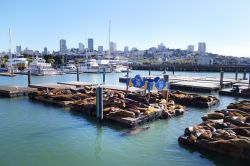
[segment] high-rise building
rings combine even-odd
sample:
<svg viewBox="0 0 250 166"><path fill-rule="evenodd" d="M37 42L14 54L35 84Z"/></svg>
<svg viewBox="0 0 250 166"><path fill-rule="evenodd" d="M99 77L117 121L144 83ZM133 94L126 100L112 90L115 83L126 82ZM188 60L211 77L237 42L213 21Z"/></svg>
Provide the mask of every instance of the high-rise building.
<svg viewBox="0 0 250 166"><path fill-rule="evenodd" d="M117 51L117 44L114 42L110 42L110 48L109 48L111 53Z"/></svg>
<svg viewBox="0 0 250 166"><path fill-rule="evenodd" d="M67 51L67 49L66 40L62 39L60 41L60 52L62 53L66 53Z"/></svg>
<svg viewBox="0 0 250 166"><path fill-rule="evenodd" d="M16 54L20 55L22 51L21 49L21 45L17 46L16 47Z"/></svg>
<svg viewBox="0 0 250 166"><path fill-rule="evenodd" d="M158 50L162 52L163 51L164 51L166 47L164 47L166 46L162 43L158 45Z"/></svg>
<svg viewBox="0 0 250 166"><path fill-rule="evenodd" d="M98 46L98 52L103 52L103 46Z"/></svg>
<svg viewBox="0 0 250 166"><path fill-rule="evenodd" d="M94 40L91 38L89 38L88 41L88 50L91 52L95 51L94 50Z"/></svg>
<svg viewBox="0 0 250 166"><path fill-rule="evenodd" d="M206 43L204 42L199 42L198 45L198 52L201 53L206 53Z"/></svg>
<svg viewBox="0 0 250 166"><path fill-rule="evenodd" d="M194 52L194 45L188 45L187 50L189 52Z"/></svg>
<svg viewBox="0 0 250 166"><path fill-rule="evenodd" d="M126 46L125 45L124 50L125 53L129 52L129 50L128 46Z"/></svg>
<svg viewBox="0 0 250 166"><path fill-rule="evenodd" d="M84 44L80 42L79 43L79 51L84 51Z"/></svg>
<svg viewBox="0 0 250 166"><path fill-rule="evenodd" d="M44 47L43 55L48 55L48 52L47 47Z"/></svg>

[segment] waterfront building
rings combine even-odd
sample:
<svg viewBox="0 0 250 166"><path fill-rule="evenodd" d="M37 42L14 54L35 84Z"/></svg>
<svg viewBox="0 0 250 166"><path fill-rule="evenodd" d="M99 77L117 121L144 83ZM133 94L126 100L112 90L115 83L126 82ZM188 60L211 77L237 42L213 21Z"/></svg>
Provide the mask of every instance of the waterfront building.
<svg viewBox="0 0 250 166"><path fill-rule="evenodd" d="M117 44L114 42L110 42L110 43L109 47L111 48L109 48L111 53L117 51Z"/></svg>
<svg viewBox="0 0 250 166"><path fill-rule="evenodd" d="M204 42L199 42L198 45L198 52L201 53L206 53L206 43Z"/></svg>
<svg viewBox="0 0 250 166"><path fill-rule="evenodd" d="M16 47L16 54L20 55L22 50L21 49L21 45L17 46Z"/></svg>
<svg viewBox="0 0 250 166"><path fill-rule="evenodd" d="M94 40L91 38L89 38L88 41L88 51L93 52L94 50Z"/></svg>
<svg viewBox="0 0 250 166"><path fill-rule="evenodd" d="M98 46L98 52L103 52L103 46Z"/></svg>
<svg viewBox="0 0 250 166"><path fill-rule="evenodd" d="M66 40L62 39L60 41L60 52L62 53L66 53L67 51L67 49Z"/></svg>
<svg viewBox="0 0 250 166"><path fill-rule="evenodd" d="M189 52L194 52L194 45L188 45L187 50Z"/></svg>
<svg viewBox="0 0 250 166"><path fill-rule="evenodd" d="M80 52L83 52L84 50L84 44L80 42L79 41L78 47Z"/></svg>

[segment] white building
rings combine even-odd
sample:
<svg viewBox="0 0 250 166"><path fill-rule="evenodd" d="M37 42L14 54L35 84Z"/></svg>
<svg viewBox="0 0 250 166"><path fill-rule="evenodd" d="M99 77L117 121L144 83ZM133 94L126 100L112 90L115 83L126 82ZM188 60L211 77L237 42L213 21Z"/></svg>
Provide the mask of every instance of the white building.
<svg viewBox="0 0 250 166"><path fill-rule="evenodd" d="M98 52L103 52L103 46L98 46Z"/></svg>
<svg viewBox="0 0 250 166"><path fill-rule="evenodd" d="M206 43L204 42L199 42L198 45L198 52L201 53L206 53Z"/></svg>
<svg viewBox="0 0 250 166"><path fill-rule="evenodd" d="M84 50L84 44L80 42L79 41L78 47L79 45L78 49L79 47L79 51L83 52Z"/></svg>
<svg viewBox="0 0 250 166"><path fill-rule="evenodd" d="M67 49L66 40L62 39L60 41L60 52L62 53L66 53L67 51Z"/></svg>
<svg viewBox="0 0 250 166"><path fill-rule="evenodd" d="M91 38L89 38L88 41L88 50L91 52L95 51L94 50L94 40Z"/></svg>
<svg viewBox="0 0 250 166"><path fill-rule="evenodd" d="M189 52L194 52L194 45L188 45L187 50Z"/></svg>
<svg viewBox="0 0 250 166"><path fill-rule="evenodd" d="M22 51L21 49L21 45L17 46L16 47L16 54L20 55Z"/></svg>
<svg viewBox="0 0 250 166"><path fill-rule="evenodd" d="M117 51L117 44L114 42L110 42L110 48L109 48L111 53Z"/></svg>

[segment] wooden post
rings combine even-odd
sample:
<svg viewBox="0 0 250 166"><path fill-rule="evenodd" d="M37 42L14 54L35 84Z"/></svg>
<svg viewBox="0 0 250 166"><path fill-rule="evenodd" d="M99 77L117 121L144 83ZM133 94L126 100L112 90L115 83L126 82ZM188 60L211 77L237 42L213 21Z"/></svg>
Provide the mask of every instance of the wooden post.
<svg viewBox="0 0 250 166"><path fill-rule="evenodd" d="M28 87L31 83L31 72L32 71L28 70Z"/></svg>
<svg viewBox="0 0 250 166"><path fill-rule="evenodd" d="M235 76L235 80L238 80L238 70L236 70Z"/></svg>
<svg viewBox="0 0 250 166"><path fill-rule="evenodd" d="M79 82L79 69L78 64L76 68L77 70L77 82Z"/></svg>
<svg viewBox="0 0 250 166"><path fill-rule="evenodd" d="M246 80L246 70L245 68L243 75L243 80Z"/></svg>
<svg viewBox="0 0 250 166"><path fill-rule="evenodd" d="M103 84L105 84L105 68L103 68Z"/></svg>
<svg viewBox="0 0 250 166"><path fill-rule="evenodd" d="M126 84L127 82L126 87L126 98L128 94L128 88L130 79L129 81L129 67L127 67L127 77L126 81L127 79Z"/></svg>
<svg viewBox="0 0 250 166"><path fill-rule="evenodd" d="M103 119L103 88L99 87L97 87L96 90L96 117L101 120Z"/></svg>
<svg viewBox="0 0 250 166"><path fill-rule="evenodd" d="M165 81L168 82L169 82L169 75L165 75L163 76Z"/></svg>
<svg viewBox="0 0 250 166"><path fill-rule="evenodd" d="M99 102L99 110L100 108L99 115L99 119L102 120L103 118L103 89L104 88L100 87L99 94L100 99Z"/></svg>
<svg viewBox="0 0 250 166"><path fill-rule="evenodd" d="M220 76L220 85L222 89L223 87L223 79L224 73L225 72L221 71Z"/></svg>
<svg viewBox="0 0 250 166"><path fill-rule="evenodd" d="M169 83L169 75L164 75L164 80L166 81L167 87ZM166 102L167 100L166 106L167 108L168 100L169 89L167 89L167 95Z"/></svg>

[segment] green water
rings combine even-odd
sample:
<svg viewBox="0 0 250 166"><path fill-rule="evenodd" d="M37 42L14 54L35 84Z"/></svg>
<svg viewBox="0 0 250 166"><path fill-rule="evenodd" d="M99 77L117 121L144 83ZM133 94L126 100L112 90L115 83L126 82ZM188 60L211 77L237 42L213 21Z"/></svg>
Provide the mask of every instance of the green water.
<svg viewBox="0 0 250 166"><path fill-rule="evenodd" d="M150 127L150 129L137 135L125 137L121 135L126 129L115 125L106 123L102 124L97 123L94 118L89 118L78 113L73 113L66 109L31 101L26 97L12 99L4 98L0 98L0 166L23 166L32 165L51 166L58 165L62 166L87 165L103 165L101 166L111 165L149 166L156 165L215 165L245 165L240 161L210 153L193 151L180 146L177 141L178 136L182 135L185 128L191 125L201 122L200 117L207 112L226 107L230 103L239 100L238 98L226 97L220 97L221 101L220 104L209 109L200 109L188 107L188 112L183 116L166 120L161 120L144 125ZM67 81L71 81L76 79L76 75L64 75L62 76L32 77L33 83ZM14 78L0 77L0 84L12 84L25 85L27 80L27 76L18 76ZM82 74L80 80L98 83L102 81L102 74ZM119 84L118 77L125 75L120 73L118 74L107 74L106 78L107 84ZM202 73L203 75L218 76L219 78L219 73ZM182 75L198 75L201 73L186 73L175 73ZM131 73L134 75L138 73L147 74L147 72L138 72ZM228 77L235 75L229 73ZM153 74L159 72L152 72Z"/></svg>

